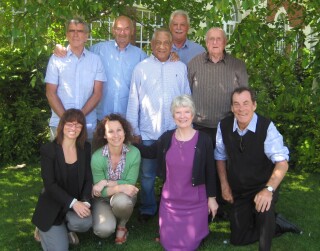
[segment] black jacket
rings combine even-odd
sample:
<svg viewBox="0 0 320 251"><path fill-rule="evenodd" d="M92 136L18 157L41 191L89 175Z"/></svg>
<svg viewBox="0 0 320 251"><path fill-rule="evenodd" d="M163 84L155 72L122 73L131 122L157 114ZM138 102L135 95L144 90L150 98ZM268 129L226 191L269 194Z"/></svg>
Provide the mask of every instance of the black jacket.
<svg viewBox="0 0 320 251"><path fill-rule="evenodd" d="M65 215L69 209L71 203L74 198L66 192L67 184L67 170L62 146L54 142L52 142L42 146L40 150L41 156L41 171L44 187L40 195L33 216L32 221L41 231L48 231L55 221L59 214ZM79 163L78 178L78 189L80 196L78 200L90 202L92 186L92 175L90 166L91 156L91 149L90 144L86 142L84 149L77 147L77 156Z"/></svg>
<svg viewBox="0 0 320 251"><path fill-rule="evenodd" d="M195 186L205 184L208 197L216 197L216 173L214 156L212 142L209 136L203 132L199 131L199 136L198 141L196 145L195 157L194 158L192 174L192 185ZM155 143L150 146L145 146L140 144L135 146L140 150L142 157L147 158L157 158L158 162L158 174L165 182L166 176L166 162L165 160L167 151L170 147L173 134L174 134L175 130L170 130L161 135L159 139Z"/></svg>

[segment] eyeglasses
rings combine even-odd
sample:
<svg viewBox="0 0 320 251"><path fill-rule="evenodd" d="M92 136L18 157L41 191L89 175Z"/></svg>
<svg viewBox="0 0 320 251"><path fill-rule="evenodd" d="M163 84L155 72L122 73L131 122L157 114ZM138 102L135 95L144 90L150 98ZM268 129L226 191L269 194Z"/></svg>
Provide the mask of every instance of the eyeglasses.
<svg viewBox="0 0 320 251"><path fill-rule="evenodd" d="M81 33L82 34L86 32L83 30L78 30L70 29L69 28L68 33Z"/></svg>
<svg viewBox="0 0 320 251"><path fill-rule="evenodd" d="M84 126L82 124L75 122L71 123L73 122L67 122L65 125L66 127L71 128L75 127L76 129L80 129Z"/></svg>
<svg viewBox="0 0 320 251"><path fill-rule="evenodd" d="M244 152L245 148L243 141L243 136L240 136L240 142L239 146L239 150L242 154Z"/></svg>

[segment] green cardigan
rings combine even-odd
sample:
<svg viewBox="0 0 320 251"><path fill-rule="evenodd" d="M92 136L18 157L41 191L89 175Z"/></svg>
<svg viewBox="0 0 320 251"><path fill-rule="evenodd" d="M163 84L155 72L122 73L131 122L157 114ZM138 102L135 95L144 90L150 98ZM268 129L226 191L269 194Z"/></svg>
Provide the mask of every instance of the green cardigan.
<svg viewBox="0 0 320 251"><path fill-rule="evenodd" d="M121 179L116 181L119 184L128 184L135 185L138 178L141 159L140 153L138 149L132 145L128 145L129 150L126 154L125 168L121 176ZM91 160L91 166L93 178L93 183L95 184L102 180L107 180L109 179L107 170L108 166L107 156L102 156L102 152L103 146L93 153ZM107 188L105 187L102 191L102 196L107 198Z"/></svg>

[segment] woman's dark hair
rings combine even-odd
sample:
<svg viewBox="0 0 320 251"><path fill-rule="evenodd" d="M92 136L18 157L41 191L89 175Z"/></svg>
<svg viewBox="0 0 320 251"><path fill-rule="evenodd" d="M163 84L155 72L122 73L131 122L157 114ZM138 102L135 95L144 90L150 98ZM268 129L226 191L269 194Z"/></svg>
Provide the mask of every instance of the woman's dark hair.
<svg viewBox="0 0 320 251"><path fill-rule="evenodd" d="M76 122L82 125L82 128L80 133L76 140L76 143L78 147L84 148L85 140L86 142L87 136L86 119L82 111L78 109L72 109L74 108L66 110L60 119L57 129L56 141L58 145L59 143L61 146L64 138L64 132L63 134L64 127L67 122Z"/></svg>
<svg viewBox="0 0 320 251"><path fill-rule="evenodd" d="M130 123L124 118L121 115L112 113L112 114L105 116L103 120L99 122L95 131L93 141L93 152L100 148L101 147L107 144L107 139L105 139L105 126L108 121L118 121L121 125L123 128L125 135L124 144L130 144L132 140L133 136L132 135L132 128Z"/></svg>

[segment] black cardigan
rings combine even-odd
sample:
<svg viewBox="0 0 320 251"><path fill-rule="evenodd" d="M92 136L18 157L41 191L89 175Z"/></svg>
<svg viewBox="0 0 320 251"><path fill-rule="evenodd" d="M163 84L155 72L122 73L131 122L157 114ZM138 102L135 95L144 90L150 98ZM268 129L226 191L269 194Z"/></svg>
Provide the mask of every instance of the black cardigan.
<svg viewBox="0 0 320 251"><path fill-rule="evenodd" d="M208 197L216 197L216 173L214 156L212 142L209 136L203 132L199 131L199 137L197 141L192 173L192 185L195 186L205 184ZM165 160L167 151L170 147L173 134L174 134L175 130L170 130L161 135L159 139L153 144L149 146L147 146L140 144L139 145L135 144L135 145L140 151L143 158L157 158L158 162L158 168L157 173L165 182L166 176L166 162Z"/></svg>

